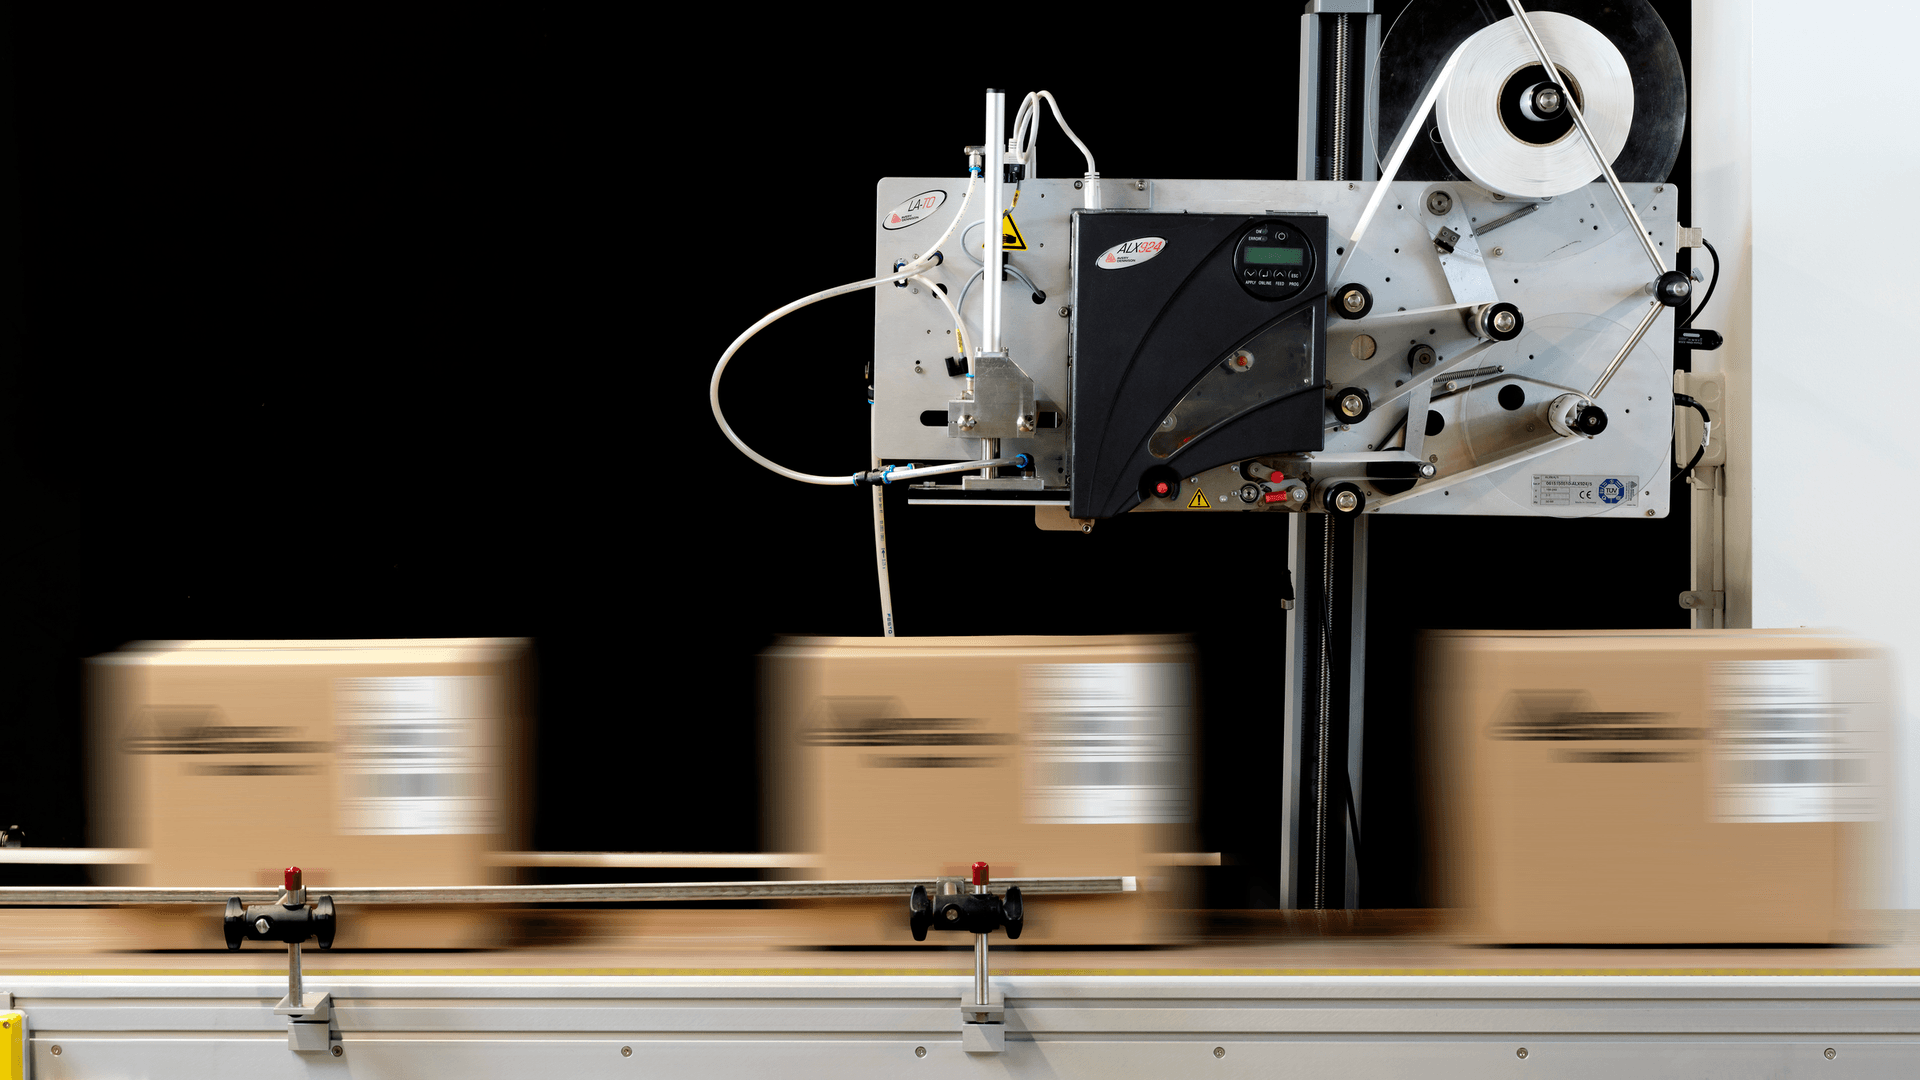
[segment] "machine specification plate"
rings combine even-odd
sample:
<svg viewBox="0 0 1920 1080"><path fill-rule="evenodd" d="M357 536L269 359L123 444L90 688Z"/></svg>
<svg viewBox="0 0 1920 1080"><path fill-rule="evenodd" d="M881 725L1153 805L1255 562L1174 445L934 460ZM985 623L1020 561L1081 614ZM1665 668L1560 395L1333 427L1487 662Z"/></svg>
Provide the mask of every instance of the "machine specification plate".
<svg viewBox="0 0 1920 1080"><path fill-rule="evenodd" d="M1640 488L1638 476L1571 475L1565 474L1533 474L1533 506L1586 506L1635 505Z"/></svg>

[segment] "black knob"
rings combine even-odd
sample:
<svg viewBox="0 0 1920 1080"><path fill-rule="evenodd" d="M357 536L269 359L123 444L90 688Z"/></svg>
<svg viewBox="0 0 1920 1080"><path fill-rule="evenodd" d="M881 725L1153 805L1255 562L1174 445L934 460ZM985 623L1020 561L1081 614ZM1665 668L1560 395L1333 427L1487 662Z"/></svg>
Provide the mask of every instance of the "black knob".
<svg viewBox="0 0 1920 1080"><path fill-rule="evenodd" d="M932 922L932 907L930 899L924 886L916 884L910 896L910 928L916 941L925 941Z"/></svg>
<svg viewBox="0 0 1920 1080"><path fill-rule="evenodd" d="M1001 905L1006 936L1010 940L1019 938L1024 926L1024 909L1021 891L1016 885L1007 889Z"/></svg>
<svg viewBox="0 0 1920 1080"><path fill-rule="evenodd" d="M238 951L245 937L245 906L240 898L232 897L226 903L223 924L223 929L227 947L231 951Z"/></svg>
<svg viewBox="0 0 1920 1080"><path fill-rule="evenodd" d="M334 941L336 924L334 902L330 895L322 895L316 902L313 909L313 929L318 947L323 950L330 950Z"/></svg>
<svg viewBox="0 0 1920 1080"><path fill-rule="evenodd" d="M1583 435L1595 436L1606 430L1608 419L1604 411L1596 405L1590 404L1584 406L1577 412L1573 425L1574 429Z"/></svg>

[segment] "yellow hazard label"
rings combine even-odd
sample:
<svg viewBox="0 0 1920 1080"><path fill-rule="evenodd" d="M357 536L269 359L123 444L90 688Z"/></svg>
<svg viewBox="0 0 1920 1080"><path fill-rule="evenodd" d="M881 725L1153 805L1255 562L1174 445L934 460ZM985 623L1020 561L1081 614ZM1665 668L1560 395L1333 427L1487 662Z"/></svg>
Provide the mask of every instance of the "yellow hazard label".
<svg viewBox="0 0 1920 1080"><path fill-rule="evenodd" d="M1010 212L1003 214L1002 223L1002 246L1004 250L1013 250L1026 251L1028 247Z"/></svg>
<svg viewBox="0 0 1920 1080"><path fill-rule="evenodd" d="M1202 491L1196 488L1192 497L1187 504L1187 508L1207 509L1210 508L1210 504Z"/></svg>

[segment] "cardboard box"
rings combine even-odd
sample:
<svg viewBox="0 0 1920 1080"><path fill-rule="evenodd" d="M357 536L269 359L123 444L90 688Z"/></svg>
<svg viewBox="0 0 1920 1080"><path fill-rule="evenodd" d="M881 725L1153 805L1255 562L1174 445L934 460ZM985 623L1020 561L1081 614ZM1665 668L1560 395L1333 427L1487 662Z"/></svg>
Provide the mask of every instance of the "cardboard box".
<svg viewBox="0 0 1920 1080"><path fill-rule="evenodd" d="M1875 823L1884 813L1887 765L1883 749L1890 713L1890 665L1884 650L1868 643L1805 631L1678 630L1599 632L1460 632L1432 635L1425 650L1437 883L1445 903L1460 908L1470 940L1492 943L1840 943L1853 939L1854 910L1872 883Z"/></svg>
<svg viewBox="0 0 1920 1080"><path fill-rule="evenodd" d="M140 644L91 661L92 844L146 850L146 865L116 867L101 876L113 884L221 887L278 885L282 867L300 865L308 887L506 884L505 872L483 865L487 851L525 848L531 777L524 641L453 639L340 641L201 641ZM440 948L498 945L496 916L479 910L426 912L374 906L341 911L337 948ZM151 913L134 947L222 947L217 917L176 907Z"/></svg>
<svg viewBox="0 0 1920 1080"><path fill-rule="evenodd" d="M1167 910L1190 903L1167 853L1191 852L1195 811L1192 656L1186 641L1170 637L784 638L763 656L768 843L773 850L810 853L819 861L806 875L818 879L906 879L965 874L972 861L988 861L994 877L1134 876L1141 891L1110 896L1034 898L1021 944L1138 944L1165 940L1176 932ZM820 907L798 933L817 944L911 945L904 895L896 902ZM929 945L971 944L959 936L934 933Z"/></svg>

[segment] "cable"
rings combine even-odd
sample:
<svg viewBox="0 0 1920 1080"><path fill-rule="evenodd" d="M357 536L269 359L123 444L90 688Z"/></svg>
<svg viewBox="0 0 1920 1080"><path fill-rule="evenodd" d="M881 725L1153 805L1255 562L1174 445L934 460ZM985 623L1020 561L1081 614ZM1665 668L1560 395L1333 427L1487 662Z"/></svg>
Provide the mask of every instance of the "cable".
<svg viewBox="0 0 1920 1080"><path fill-rule="evenodd" d="M1050 106L1058 124L1066 135L1082 153L1087 165L1086 173L1096 176L1098 172L1092 153L1067 124L1057 102L1049 91L1042 90L1028 94L1016 115L1014 140L1017 152L1029 152L1037 135L1038 100L1043 98Z"/></svg>
<svg viewBox="0 0 1920 1080"><path fill-rule="evenodd" d="M1691 407L1700 414L1703 424L1702 439L1692 458L1684 468L1676 472L1672 479L1678 481L1687 478L1703 456L1709 444L1712 424L1711 417L1703 405L1691 396L1677 393L1673 395L1675 407Z"/></svg>
<svg viewBox="0 0 1920 1080"><path fill-rule="evenodd" d="M1703 237L1701 243L1708 250L1713 262L1713 272L1706 295L1698 307L1694 309L1680 325L1681 330L1690 327L1711 300L1720 274L1720 264L1717 253L1712 244Z"/></svg>
<svg viewBox="0 0 1920 1080"><path fill-rule="evenodd" d="M774 473L799 482L825 486L855 485L861 483L889 483L896 479L943 474L1012 463L1010 458L968 462L939 466L876 467L868 471L839 476L804 473L781 466L750 448L727 423L719 401L719 387L726 367L737 352L762 329L790 313L832 297L919 276L938 262L936 256L965 215L981 178L977 172L971 176L961 206L941 237L921 256L899 268L895 273L815 292L771 312L738 336L718 360L710 381L710 408L721 431L743 454ZM958 323L958 314L949 302L948 306ZM935 288L945 304L945 295Z"/></svg>

